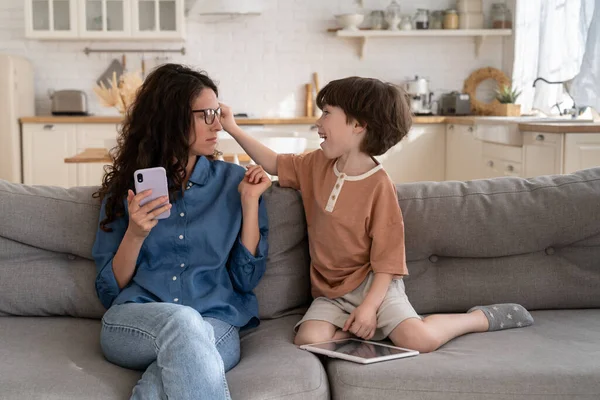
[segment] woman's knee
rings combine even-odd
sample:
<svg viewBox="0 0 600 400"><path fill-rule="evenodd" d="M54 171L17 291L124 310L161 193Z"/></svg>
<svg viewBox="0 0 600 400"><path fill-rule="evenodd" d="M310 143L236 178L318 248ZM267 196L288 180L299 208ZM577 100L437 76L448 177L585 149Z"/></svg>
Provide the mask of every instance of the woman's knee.
<svg viewBox="0 0 600 400"><path fill-rule="evenodd" d="M194 338L196 339L203 338L214 344L214 332L212 326L193 308L186 306L179 306L171 315L164 327L164 334L174 334L182 339L189 338Z"/></svg>

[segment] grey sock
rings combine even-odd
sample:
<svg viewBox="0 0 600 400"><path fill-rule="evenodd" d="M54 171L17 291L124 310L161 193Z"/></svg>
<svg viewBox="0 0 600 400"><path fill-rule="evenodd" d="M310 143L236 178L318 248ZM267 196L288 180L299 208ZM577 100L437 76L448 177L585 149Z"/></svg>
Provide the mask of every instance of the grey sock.
<svg viewBox="0 0 600 400"><path fill-rule="evenodd" d="M494 331L513 328L525 327L533 324L534 320L530 313L522 306L518 304L506 303L504 304L497 304L486 306L477 306L472 308L467 311L468 313L477 310L481 310L487 318L489 323L489 327L488 331Z"/></svg>

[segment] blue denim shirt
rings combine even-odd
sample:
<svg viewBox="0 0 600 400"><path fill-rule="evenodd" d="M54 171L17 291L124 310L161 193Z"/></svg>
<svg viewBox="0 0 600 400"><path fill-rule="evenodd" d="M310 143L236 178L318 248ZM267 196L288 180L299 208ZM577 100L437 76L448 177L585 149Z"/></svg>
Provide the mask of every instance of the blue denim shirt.
<svg viewBox="0 0 600 400"><path fill-rule="evenodd" d="M96 290L103 305L108 309L111 305L129 303L166 302L191 306L203 316L216 318L238 327L250 327L258 325L258 303L253 291L264 273L266 265L268 225L265 207L261 199L259 209L260 240L254 257L241 242L242 213L240 196L237 188L245 173L243 168L236 165L200 157L195 166L183 196L178 198L172 205L170 217L159 221L144 241L137 261L136 270L130 283L121 290L118 286L112 267L113 259L127 229L129 218L127 214L108 225L114 230L108 233L98 228L93 254L97 267ZM105 200L100 211L100 220L105 219Z"/></svg>

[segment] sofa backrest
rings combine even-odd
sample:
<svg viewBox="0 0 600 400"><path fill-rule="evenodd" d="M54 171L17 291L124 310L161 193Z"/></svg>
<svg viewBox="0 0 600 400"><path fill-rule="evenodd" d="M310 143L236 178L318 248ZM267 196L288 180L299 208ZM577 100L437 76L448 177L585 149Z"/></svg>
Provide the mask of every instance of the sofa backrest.
<svg viewBox="0 0 600 400"><path fill-rule="evenodd" d="M419 313L446 312L462 312L475 305L517 301L529 309L600 308L600 185L600 167L566 175L544 176L526 180L512 177L464 182L415 183L396 186L404 218L409 275L406 279L406 288L409 299Z"/></svg>
<svg viewBox="0 0 600 400"><path fill-rule="evenodd" d="M410 275L405 279L409 299L419 313L464 311L473 305L503 302L518 302L530 309L548 309L600 307L600 212L600 167L568 175L538 177L533 179L503 178L465 182L425 182L397 185L398 194L405 221L407 260ZM105 312L94 291L95 267L91 255L98 220L99 202L91 196L97 188L87 187L67 189L39 186L26 186L0 181L0 315L65 315L98 318ZM292 312L310 302L307 235L300 194L293 190L280 188L276 183L265 195L270 224L269 242L270 248L266 273L256 290L261 318L273 318Z"/></svg>
<svg viewBox="0 0 600 400"><path fill-rule="evenodd" d="M19 185L0 180L0 315L25 315L29 316L66 315L79 317L100 318L105 310L97 298L94 287L96 271L91 252L97 228L100 206L99 200L91 197L97 187L82 187L67 189L55 187ZM308 271L309 261L306 226L299 192L280 188L275 184L265 195L271 230L269 237L270 246L267 270L256 291L259 302L261 318L272 318L283 315L310 301L309 278Z"/></svg>

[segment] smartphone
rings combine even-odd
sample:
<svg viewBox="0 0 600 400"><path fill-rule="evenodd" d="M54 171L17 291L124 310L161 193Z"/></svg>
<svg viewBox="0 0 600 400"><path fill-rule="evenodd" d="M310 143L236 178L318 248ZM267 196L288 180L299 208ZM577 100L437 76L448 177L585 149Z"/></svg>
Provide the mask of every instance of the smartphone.
<svg viewBox="0 0 600 400"><path fill-rule="evenodd" d="M163 196L169 196L167 179L166 174L166 170L162 167L156 167L152 168L148 168L136 170L134 173L134 179L136 194L146 190L151 189L152 191L151 195L143 199L140 203L141 206L153 200ZM155 219L167 219L170 215L170 210L167 210L159 215ZM166 202L157 207L157 208L169 203L168 199Z"/></svg>

